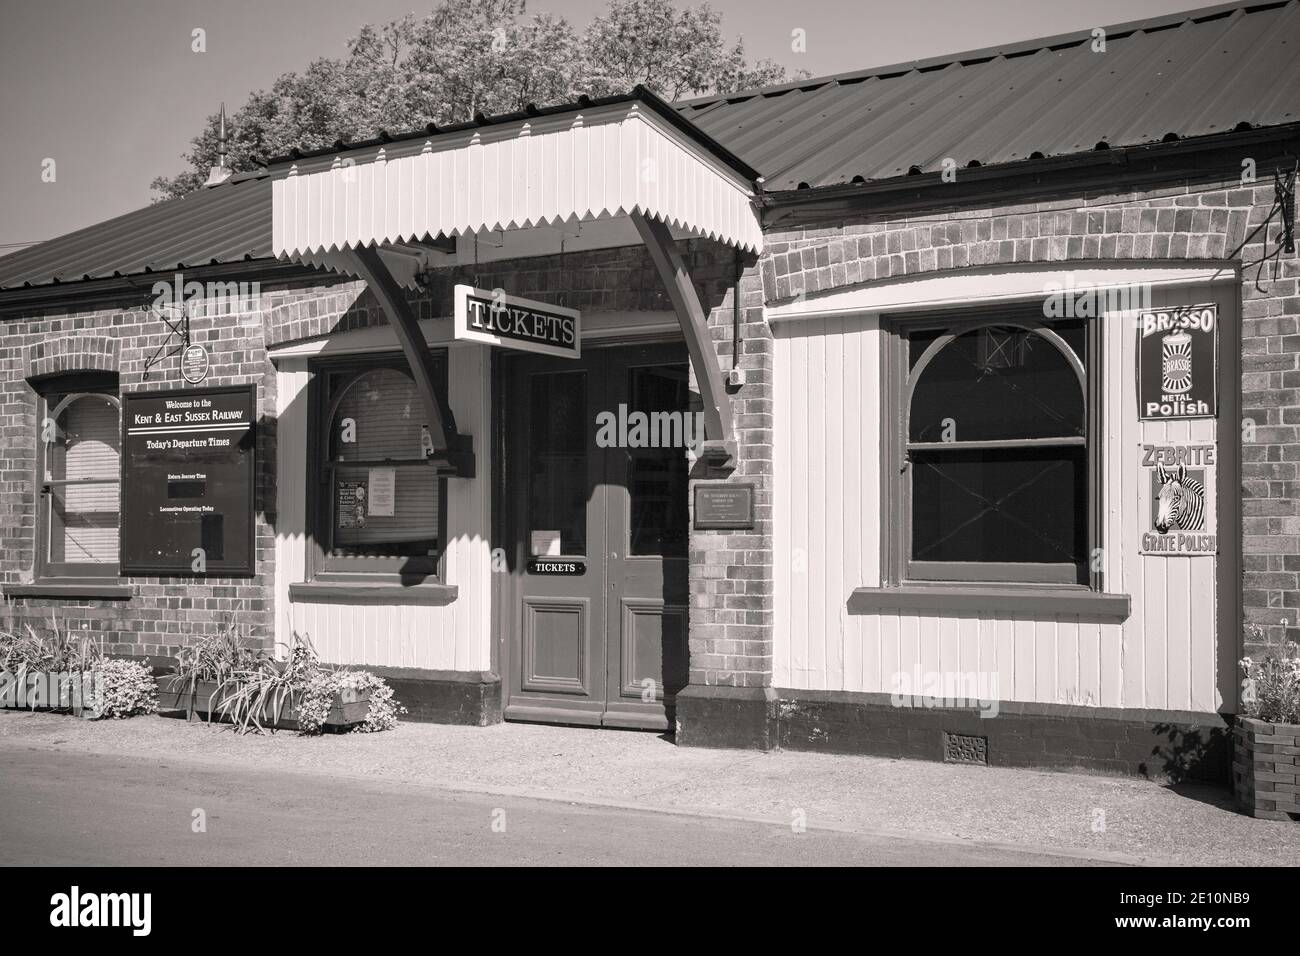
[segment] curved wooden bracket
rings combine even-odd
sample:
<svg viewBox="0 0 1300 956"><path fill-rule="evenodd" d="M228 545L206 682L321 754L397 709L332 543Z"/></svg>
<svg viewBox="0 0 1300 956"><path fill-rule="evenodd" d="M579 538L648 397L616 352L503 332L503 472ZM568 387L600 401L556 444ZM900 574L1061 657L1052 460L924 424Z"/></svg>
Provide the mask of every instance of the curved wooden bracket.
<svg viewBox="0 0 1300 956"><path fill-rule="evenodd" d="M395 333L426 409L427 423L434 450L429 457L442 473L471 479L475 474L475 462L471 436L459 434L450 407L441 391L435 387L432 356L419 328L418 321L406 298L405 292L389 271L376 249L367 247L343 251L356 275L363 279L379 301Z"/></svg>
<svg viewBox="0 0 1300 956"><path fill-rule="evenodd" d="M701 455L714 467L734 467L737 449L730 395L726 392L722 374L707 325L707 318L685 265L677 251L667 226L659 220L648 218L640 211L633 211L630 217L647 249L664 284L682 330L704 403L704 426L706 439Z"/></svg>

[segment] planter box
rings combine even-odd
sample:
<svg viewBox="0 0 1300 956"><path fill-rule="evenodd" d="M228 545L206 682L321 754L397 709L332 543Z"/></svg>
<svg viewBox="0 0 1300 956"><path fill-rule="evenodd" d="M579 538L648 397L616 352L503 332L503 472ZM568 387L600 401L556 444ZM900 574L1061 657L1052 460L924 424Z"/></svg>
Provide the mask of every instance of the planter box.
<svg viewBox="0 0 1300 956"><path fill-rule="evenodd" d="M192 692L188 681L174 675L158 678L159 711L165 715L183 716L191 720L205 720L228 721L219 708L224 696L218 693L218 684L210 681L198 681ZM337 694L325 723L327 729L342 730L364 721L369 714L370 698L368 693L345 701ZM269 708L263 713L262 726L269 729L298 729L298 723L295 703L291 698L281 710L279 721L272 724L272 714Z"/></svg>
<svg viewBox="0 0 1300 956"><path fill-rule="evenodd" d="M1271 723L1253 718L1238 717L1233 730L1233 780L1235 802L1242 812L1264 819L1300 821L1300 767L1296 764L1300 756L1300 725Z"/></svg>

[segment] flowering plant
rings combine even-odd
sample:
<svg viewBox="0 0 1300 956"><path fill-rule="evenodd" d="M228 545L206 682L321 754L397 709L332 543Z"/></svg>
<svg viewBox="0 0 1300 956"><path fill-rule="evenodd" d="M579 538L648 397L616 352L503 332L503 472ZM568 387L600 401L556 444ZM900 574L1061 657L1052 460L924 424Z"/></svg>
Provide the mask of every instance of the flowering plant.
<svg viewBox="0 0 1300 956"><path fill-rule="evenodd" d="M367 718L353 729L367 733L391 729L404 709L393 700L393 693L384 680L368 672L332 668L322 665L309 637L295 633L284 659L278 660L265 651L248 648L233 627L198 642L178 659L177 673L190 680L192 688L200 680L218 680L209 716L216 710L235 724L238 732L260 731L279 725L282 716L293 710L301 734L321 734L336 699L349 703L368 695L369 703Z"/></svg>
<svg viewBox="0 0 1300 956"><path fill-rule="evenodd" d="M1265 641L1266 649L1262 659L1243 658L1239 663L1246 676L1242 686L1242 700L1249 716L1273 723L1300 723L1300 645L1293 641L1277 642ZM1264 637L1263 628L1253 623L1248 629L1256 639Z"/></svg>
<svg viewBox="0 0 1300 956"><path fill-rule="evenodd" d="M157 689L156 682L149 667L142 663L120 659L106 659L93 666L93 678L89 685L93 690L93 700L87 700L87 710L97 718L123 718L156 713L158 709Z"/></svg>
<svg viewBox="0 0 1300 956"><path fill-rule="evenodd" d="M300 732L306 734L320 733L337 696L347 703L369 695L369 707L366 719L354 729L366 733L392 729L397 724L397 715L407 711L393 699L393 692L383 679L369 672L341 669L336 670L317 670L307 681L301 692L297 713Z"/></svg>

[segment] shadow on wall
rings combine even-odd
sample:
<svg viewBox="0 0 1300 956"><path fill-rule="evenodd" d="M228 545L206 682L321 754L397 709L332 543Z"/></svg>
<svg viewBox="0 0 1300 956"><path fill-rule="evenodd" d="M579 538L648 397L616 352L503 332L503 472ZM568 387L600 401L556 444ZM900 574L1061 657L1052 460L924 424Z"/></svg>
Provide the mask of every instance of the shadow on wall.
<svg viewBox="0 0 1300 956"><path fill-rule="evenodd" d="M1166 743L1157 745L1152 751L1154 770L1176 787L1181 784L1214 782L1219 784L1230 778L1231 752L1231 732L1230 728L1177 725L1169 723L1156 723L1151 730L1154 735L1165 738ZM1143 772L1149 774L1149 768L1144 767Z"/></svg>

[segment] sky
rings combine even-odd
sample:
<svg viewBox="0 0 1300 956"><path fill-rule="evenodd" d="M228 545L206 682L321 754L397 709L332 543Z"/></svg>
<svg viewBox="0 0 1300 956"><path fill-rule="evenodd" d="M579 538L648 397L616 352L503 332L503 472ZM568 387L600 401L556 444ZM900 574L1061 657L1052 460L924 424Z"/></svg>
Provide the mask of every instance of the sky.
<svg viewBox="0 0 1300 956"><path fill-rule="evenodd" d="M433 0L215 0L0 0L0 255L145 206L155 198L150 181L183 170L182 155L208 115L223 101L232 113L254 90L266 88L282 73L301 69L318 56L340 56L363 22L382 23L411 12L428 13ZM906 0L712 0L728 36L742 36L752 59L767 57L817 76L1073 32L1204 6L1194 0ZM529 11L563 15L581 31L607 0L529 0ZM205 30L206 52L192 50L193 30ZM804 30L806 50L794 53L791 40L793 31Z"/></svg>

